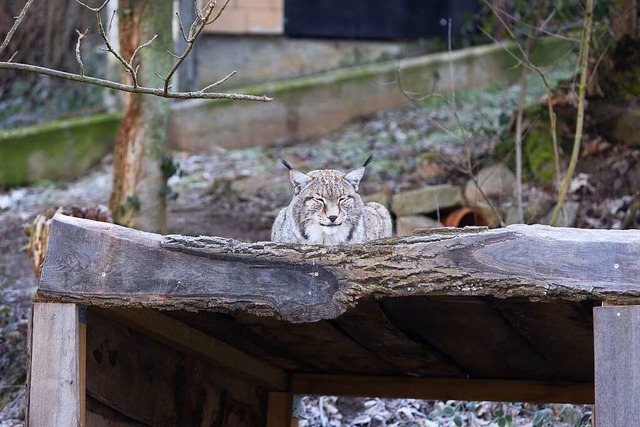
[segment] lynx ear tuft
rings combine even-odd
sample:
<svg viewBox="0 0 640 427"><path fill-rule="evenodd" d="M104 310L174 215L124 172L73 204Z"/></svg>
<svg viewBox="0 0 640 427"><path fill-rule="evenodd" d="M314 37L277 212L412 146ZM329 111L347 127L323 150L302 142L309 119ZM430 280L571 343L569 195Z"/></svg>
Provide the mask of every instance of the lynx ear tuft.
<svg viewBox="0 0 640 427"><path fill-rule="evenodd" d="M312 179L311 177L301 172L291 168L290 173L290 179L292 183L294 191L294 194L299 194L300 192Z"/></svg>
<svg viewBox="0 0 640 427"><path fill-rule="evenodd" d="M292 170L293 169L287 161L283 159L280 159L281 163L289 170Z"/></svg>
<svg viewBox="0 0 640 427"><path fill-rule="evenodd" d="M363 164L362 167L367 167L373 158L373 153L371 153L367 158Z"/></svg>
<svg viewBox="0 0 640 427"><path fill-rule="evenodd" d="M364 165L363 167L358 168L346 174L345 173L344 179L352 185L357 192L358 188L358 187L361 180L364 174L365 169Z"/></svg>

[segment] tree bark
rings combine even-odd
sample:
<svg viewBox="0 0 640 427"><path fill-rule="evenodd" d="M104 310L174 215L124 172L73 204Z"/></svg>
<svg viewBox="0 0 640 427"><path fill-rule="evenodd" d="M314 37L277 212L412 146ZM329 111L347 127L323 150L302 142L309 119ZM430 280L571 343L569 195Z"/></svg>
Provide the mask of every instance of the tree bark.
<svg viewBox="0 0 640 427"><path fill-rule="evenodd" d="M115 222L129 227L156 232L166 232L166 181L168 177L163 171L163 166L167 161L167 143L170 100L154 97L147 97L136 94L127 94L125 101L125 115L118 132L114 156L113 190L111 195L110 206ZM157 86L161 81L154 73L164 74L172 67L172 57L166 53L172 50L172 3L167 1L155 2L148 0L119 0L119 34L121 50L124 58L128 60L137 47L151 39L155 34L159 37L149 46L137 52L138 79L141 86ZM130 79L129 75L125 74L123 79Z"/></svg>

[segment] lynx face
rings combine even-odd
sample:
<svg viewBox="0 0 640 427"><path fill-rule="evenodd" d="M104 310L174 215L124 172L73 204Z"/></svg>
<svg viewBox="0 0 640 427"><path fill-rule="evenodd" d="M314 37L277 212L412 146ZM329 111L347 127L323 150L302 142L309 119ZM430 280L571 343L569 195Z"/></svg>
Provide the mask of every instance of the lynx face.
<svg viewBox="0 0 640 427"><path fill-rule="evenodd" d="M292 201L292 210L298 219L299 231L303 238L321 242L328 240L347 241L351 239L361 217L364 204L356 192L353 180L354 176L349 177L341 172L333 170L312 171L304 177L295 177L303 179L298 188L294 181L294 191L298 192ZM334 236L327 240L326 236Z"/></svg>
<svg viewBox="0 0 640 427"><path fill-rule="evenodd" d="M272 229L272 241L332 245L351 243L360 243L370 240L390 236L392 227L390 215L384 206L374 203L364 203L357 192L359 183L363 176L368 159L364 166L347 173L334 170L316 170L305 174L290 167L287 163L283 162L290 170L290 178L293 186L294 194L290 204L279 212Z"/></svg>

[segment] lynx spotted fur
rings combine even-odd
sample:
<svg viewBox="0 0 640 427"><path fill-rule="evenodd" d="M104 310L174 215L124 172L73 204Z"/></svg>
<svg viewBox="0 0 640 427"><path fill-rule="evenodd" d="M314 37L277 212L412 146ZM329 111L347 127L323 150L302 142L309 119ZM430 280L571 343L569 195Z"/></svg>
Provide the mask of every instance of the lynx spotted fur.
<svg viewBox="0 0 640 427"><path fill-rule="evenodd" d="M359 183L363 176L369 157L363 166L348 173L344 173L336 170L315 170L305 174L290 167L287 163L282 161L290 170L290 178L293 185L294 195L290 204L279 212L272 228L272 241L332 245L360 243L375 239L392 236L392 225L390 215L385 207L375 202L365 203L357 192Z"/></svg>

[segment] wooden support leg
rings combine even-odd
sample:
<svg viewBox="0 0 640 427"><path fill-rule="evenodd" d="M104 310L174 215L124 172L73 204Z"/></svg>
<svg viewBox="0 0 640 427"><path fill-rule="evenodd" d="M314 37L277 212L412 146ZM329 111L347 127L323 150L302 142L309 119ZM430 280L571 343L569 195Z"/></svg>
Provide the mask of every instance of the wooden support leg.
<svg viewBox="0 0 640 427"><path fill-rule="evenodd" d="M34 303L32 311L31 328L31 355L29 383L28 425L33 427L84 426L85 418L85 374L86 330L85 326L86 318L83 314L84 309L74 304L44 303Z"/></svg>
<svg viewBox="0 0 640 427"><path fill-rule="evenodd" d="M268 395L267 420L266 427L298 427L298 422L297 418L293 418L292 415L293 394L284 392L269 392Z"/></svg>
<svg viewBox="0 0 640 427"><path fill-rule="evenodd" d="M594 308L594 345L595 367L595 427L614 427L638 425L638 413L640 413L640 305L633 306L606 306Z"/></svg>

